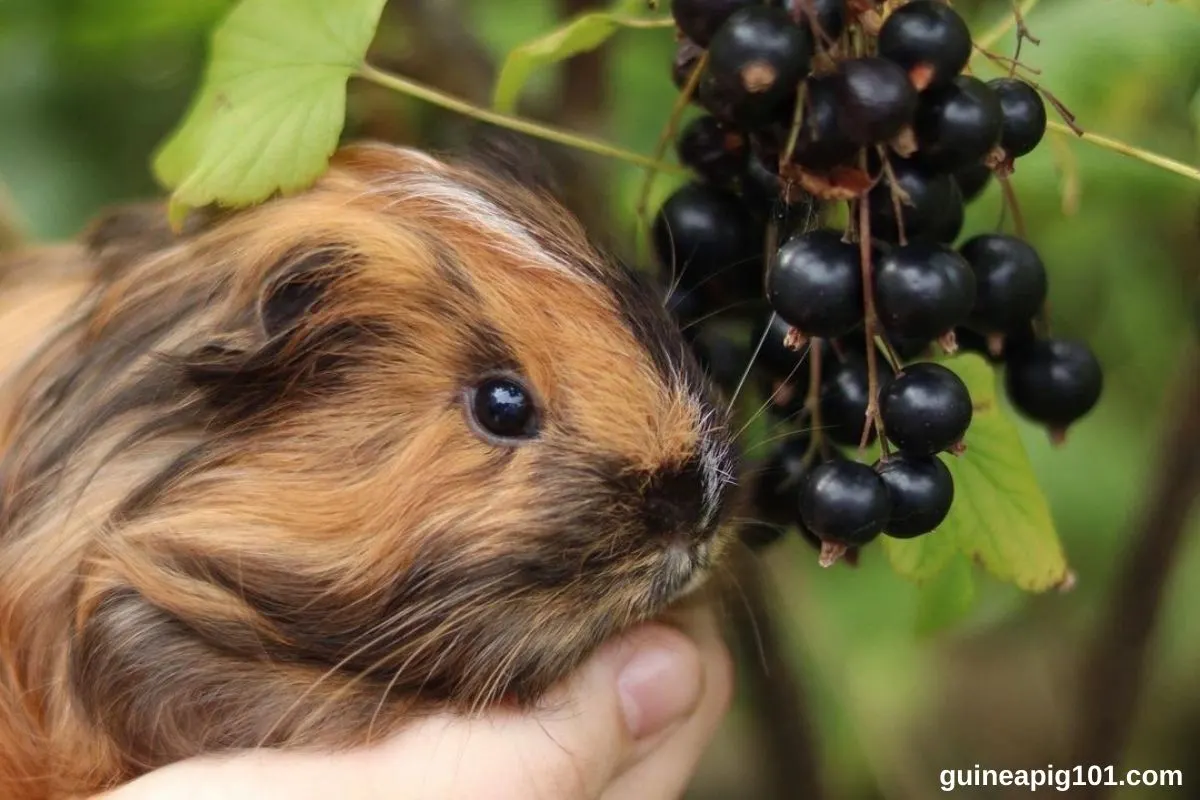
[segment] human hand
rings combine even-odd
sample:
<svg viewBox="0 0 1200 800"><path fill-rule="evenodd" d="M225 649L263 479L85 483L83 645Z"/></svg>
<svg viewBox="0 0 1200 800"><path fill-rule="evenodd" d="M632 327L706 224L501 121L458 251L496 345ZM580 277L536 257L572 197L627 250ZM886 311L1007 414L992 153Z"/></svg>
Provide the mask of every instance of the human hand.
<svg viewBox="0 0 1200 800"><path fill-rule="evenodd" d="M501 709L474 720L444 714L421 720L379 746L337 754L255 751L219 758L199 758L166 767L93 800L238 800L342 798L346 800L455 800L459 798L587 800L664 800L681 796L728 706L732 692L732 665L711 611L689 611L679 630L659 624L644 625L606 645L562 686L552 691L539 711L523 713Z"/></svg>

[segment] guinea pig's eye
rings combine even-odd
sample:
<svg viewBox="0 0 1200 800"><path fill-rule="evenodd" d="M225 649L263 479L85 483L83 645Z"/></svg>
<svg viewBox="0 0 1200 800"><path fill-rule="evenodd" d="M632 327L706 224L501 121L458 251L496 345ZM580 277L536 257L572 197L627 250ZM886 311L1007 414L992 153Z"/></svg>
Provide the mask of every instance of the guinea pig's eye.
<svg viewBox="0 0 1200 800"><path fill-rule="evenodd" d="M474 424L485 437L508 441L533 438L538 433L538 416L532 395L527 388L512 377L491 377L483 380L470 391L468 397L468 411Z"/></svg>

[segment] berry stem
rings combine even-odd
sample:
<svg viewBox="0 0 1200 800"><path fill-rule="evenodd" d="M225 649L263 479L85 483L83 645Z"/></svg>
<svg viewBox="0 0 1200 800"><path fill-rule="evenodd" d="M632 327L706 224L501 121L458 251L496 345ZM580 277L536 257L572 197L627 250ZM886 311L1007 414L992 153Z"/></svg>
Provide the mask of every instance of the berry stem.
<svg viewBox="0 0 1200 800"><path fill-rule="evenodd" d="M541 139L649 169L679 175L687 175L688 171L682 167L637 153L573 132L484 108L405 77L381 70L364 62L357 70L357 76L367 81L474 119Z"/></svg>
<svg viewBox="0 0 1200 800"><path fill-rule="evenodd" d="M828 458L828 443L822 428L822 419L819 401L819 391L822 374L822 341L818 338L809 341L809 384L805 402L805 406L810 418L812 433L809 451L805 458L811 459L814 454L819 453L822 458Z"/></svg>
<svg viewBox="0 0 1200 800"><path fill-rule="evenodd" d="M1064 124L1051 120L1047 122L1047 129L1060 134L1069 134L1091 144L1164 169L1196 181L1200 181L1200 168L1134 146L1113 138L1093 133L1073 130Z"/></svg>
<svg viewBox="0 0 1200 800"><path fill-rule="evenodd" d="M880 146L879 151L884 174L889 186L889 192L896 219L899 245L903 246L907 245L902 206L911 199L899 184L885 150Z"/></svg>
<svg viewBox="0 0 1200 800"><path fill-rule="evenodd" d="M1022 239L1027 239L1025 224L1018 200L1009 175L1005 174L1001 171L997 171L995 175L1002 188L1006 207L1012 211L1015 234Z"/></svg>
<svg viewBox="0 0 1200 800"><path fill-rule="evenodd" d="M873 266L871 256L871 240L868 204L865 193L857 199L858 213L858 231L863 284L864 312L864 328L868 374L868 403L864 421L864 426L859 445L860 452L865 451L872 427L876 429L881 445L881 460L887 460L888 450L878 403L879 380L875 338L876 314L873 293ZM862 159L865 168L865 150Z"/></svg>
<svg viewBox="0 0 1200 800"><path fill-rule="evenodd" d="M797 91L796 106L785 147L779 161L779 169L782 174L790 162L798 140L800 129L803 123L805 111L805 104L807 97L807 81L800 81ZM785 186L783 190L785 203L788 190Z"/></svg>
<svg viewBox="0 0 1200 800"><path fill-rule="evenodd" d="M622 16L610 16L608 20L620 26L635 29L650 29L673 28L677 25L672 16L645 18Z"/></svg>
<svg viewBox="0 0 1200 800"><path fill-rule="evenodd" d="M661 131L641 186L635 208L636 218L644 230L648 229L647 212L650 198L657 175L662 169L663 159L673 139L679 122L694 94L709 58L709 54L706 50L697 61L684 86L674 101L666 123Z"/></svg>

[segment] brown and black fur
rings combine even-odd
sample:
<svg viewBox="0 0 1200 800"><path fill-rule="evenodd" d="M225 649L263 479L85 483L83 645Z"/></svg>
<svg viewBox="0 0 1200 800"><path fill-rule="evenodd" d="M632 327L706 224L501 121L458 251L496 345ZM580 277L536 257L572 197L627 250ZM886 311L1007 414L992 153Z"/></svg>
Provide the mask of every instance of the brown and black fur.
<svg viewBox="0 0 1200 800"><path fill-rule="evenodd" d="M576 221L546 195L478 170L388 146L344 149L313 190L242 212L203 219L175 237L156 206L117 213L74 244L19 253L0 261L0 621L0 797L40 800L96 791L176 760L221 749L263 746L348 747L388 733L433 703L473 710L507 697L530 703L615 631L657 613L706 570L728 541L723 526L736 463L725 419L654 291L594 249ZM537 397L543 421L540 437L517 446L494 445L474 433L463 408L465 388L496 370L522 375Z"/></svg>

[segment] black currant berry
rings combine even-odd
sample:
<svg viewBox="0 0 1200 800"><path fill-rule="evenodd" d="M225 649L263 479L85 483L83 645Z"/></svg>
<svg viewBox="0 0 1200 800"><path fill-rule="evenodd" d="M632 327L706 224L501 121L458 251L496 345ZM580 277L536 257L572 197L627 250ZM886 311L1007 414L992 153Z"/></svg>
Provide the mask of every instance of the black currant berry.
<svg viewBox="0 0 1200 800"><path fill-rule="evenodd" d="M972 402L967 387L955 373L934 362L919 362L907 366L881 393L880 410L887 438L904 452L917 455L931 455L948 449L960 441L968 428L973 414Z"/></svg>
<svg viewBox="0 0 1200 800"><path fill-rule="evenodd" d="M890 161L892 171L900 188L907 194L909 203L902 203L900 210L906 237L909 241L924 240L938 241L945 238L954 221L953 216L961 211L962 202L950 175L925 169L913 160L895 158ZM870 190L869 197L871 235L889 242L898 241L899 231L896 219L895 207L889 182L886 177Z"/></svg>
<svg viewBox="0 0 1200 800"><path fill-rule="evenodd" d="M765 6L751 6L736 11L714 35L709 48L710 61L698 93L701 104L721 118L748 129L763 127L788 114L794 106L796 90L800 81L808 72L813 50L812 34L809 30L794 23L785 10Z"/></svg>
<svg viewBox="0 0 1200 800"><path fill-rule="evenodd" d="M750 357L750 352L743 342L737 341L709 326L699 326L698 330L692 339L692 350L704 371L721 390L731 394L739 382Z"/></svg>
<svg viewBox="0 0 1200 800"><path fill-rule="evenodd" d="M912 122L918 101L918 95L903 70L894 63L883 58L865 57L846 60L840 63L834 76L839 115L839 125L846 136L857 144L865 145L888 141Z"/></svg>
<svg viewBox="0 0 1200 800"><path fill-rule="evenodd" d="M756 516L773 525L788 526L797 522L796 499L811 465L805 461L812 440L809 432L796 432L774 445L755 477L754 486L754 503Z"/></svg>
<svg viewBox="0 0 1200 800"><path fill-rule="evenodd" d="M707 180L720 185L729 185L745 171L748 158L748 145L745 135L731 126L712 117L705 115L692 120L680 134L676 147L681 162Z"/></svg>
<svg viewBox="0 0 1200 800"><path fill-rule="evenodd" d="M808 344L804 345L799 351L784 346L784 340L792 326L777 314L768 314L755 327L749 340L752 350L758 347L758 353L755 359L755 366L773 380L801 384L807 387L809 370L806 363L802 364L808 353ZM769 326L764 331L764 327L769 320Z"/></svg>
<svg viewBox="0 0 1200 800"><path fill-rule="evenodd" d="M717 31L735 11L754 4L756 0L673 0L671 9L676 25L683 34L702 47L707 47L713 36Z"/></svg>
<svg viewBox="0 0 1200 800"><path fill-rule="evenodd" d="M961 246L960 253L971 266L976 278L976 302L970 318L970 325L983 333L1004 333L1026 327L1040 310L1046 298L1048 286L1045 268L1034 247L1016 237L1003 234L981 234L970 239Z"/></svg>
<svg viewBox="0 0 1200 800"><path fill-rule="evenodd" d="M926 238L935 242L947 244L953 244L959 237L965 223L965 204L960 188L951 175L949 198L946 204L936 216Z"/></svg>
<svg viewBox="0 0 1200 800"><path fill-rule="evenodd" d="M975 278L970 266L956 251L943 245L919 242L893 248L883 255L876 267L874 278L874 294L878 316L888 333L928 341L945 334L967 319L975 301Z"/></svg>
<svg viewBox="0 0 1200 800"><path fill-rule="evenodd" d="M1006 349L1006 385L1008 396L1017 410L1027 417L1057 429L1064 430L1093 409L1100 397L1103 385L1102 369L1096 357L1087 345L1077 341L1062 339L1046 339Z"/></svg>
<svg viewBox="0 0 1200 800"><path fill-rule="evenodd" d="M892 456L885 462L877 463L875 467L887 489L891 503L891 514L883 532L895 538L912 538L932 531L946 519L954 499L954 483L949 468L936 456L922 456L900 453Z"/></svg>
<svg viewBox="0 0 1200 800"><path fill-rule="evenodd" d="M948 84L963 69L972 53L971 33L962 18L947 4L938 0L912 0L888 15L878 34L878 51L881 56L903 67L916 87L922 90L929 86Z"/></svg>
<svg viewBox="0 0 1200 800"><path fill-rule="evenodd" d="M917 137L919 158L926 167L943 171L952 171L981 162L1000 141L1003 118L1000 102L994 92L983 82L971 76L958 76L950 84L932 89L922 94L915 117L914 127Z"/></svg>
<svg viewBox="0 0 1200 800"><path fill-rule="evenodd" d="M759 300L763 294L762 228L736 196L717 187L691 182L678 189L660 209L653 226L653 238L664 280L675 280L680 289L701 293L705 307L716 308Z"/></svg>
<svg viewBox="0 0 1200 800"><path fill-rule="evenodd" d="M867 465L845 459L838 459L817 465L811 469L799 495L799 508L802 521L807 527L824 540L847 545L865 545L877 537L887 523L890 511L890 499L885 485L877 473Z"/></svg>
<svg viewBox="0 0 1200 800"><path fill-rule="evenodd" d="M689 39L685 38L678 43L672 62L672 77L674 85L681 91L685 88L691 76L704 54L704 49Z"/></svg>
<svg viewBox="0 0 1200 800"><path fill-rule="evenodd" d="M985 164L979 163L955 171L954 178L960 189L964 202L969 203L980 195L989 182L992 176L992 172Z"/></svg>
<svg viewBox="0 0 1200 800"><path fill-rule="evenodd" d="M858 446L865 425L869 396L868 370L865 356L858 350L846 351L844 359L830 358L823 359L819 401L822 431L832 441L843 446ZM887 386L892 379L892 372L881 354L877 352L877 371L881 387ZM873 442L876 434L873 428L867 443Z"/></svg>
<svg viewBox="0 0 1200 800"><path fill-rule="evenodd" d="M813 29L816 41L827 46L835 42L844 31L846 18L846 0L784 0L784 6L794 18L803 21Z"/></svg>
<svg viewBox="0 0 1200 800"><path fill-rule="evenodd" d="M988 86L999 99L1003 117L1002 132L1000 143L1009 158L1016 158L1031 152L1039 143L1044 135L1047 123L1047 115L1044 102L1038 92L1029 84L1014 78L999 78L988 82Z"/></svg>
<svg viewBox="0 0 1200 800"><path fill-rule="evenodd" d="M793 160L800 165L811 169L822 170L847 162L855 155L859 147L844 134L839 124L837 82L835 76L811 76L807 79L804 100L804 111L793 154Z"/></svg>
<svg viewBox="0 0 1200 800"><path fill-rule="evenodd" d="M829 230L817 230L791 238L780 247L767 275L767 299L778 315L807 336L832 337L842 335L863 321L863 286L858 244L843 241L840 234Z"/></svg>

